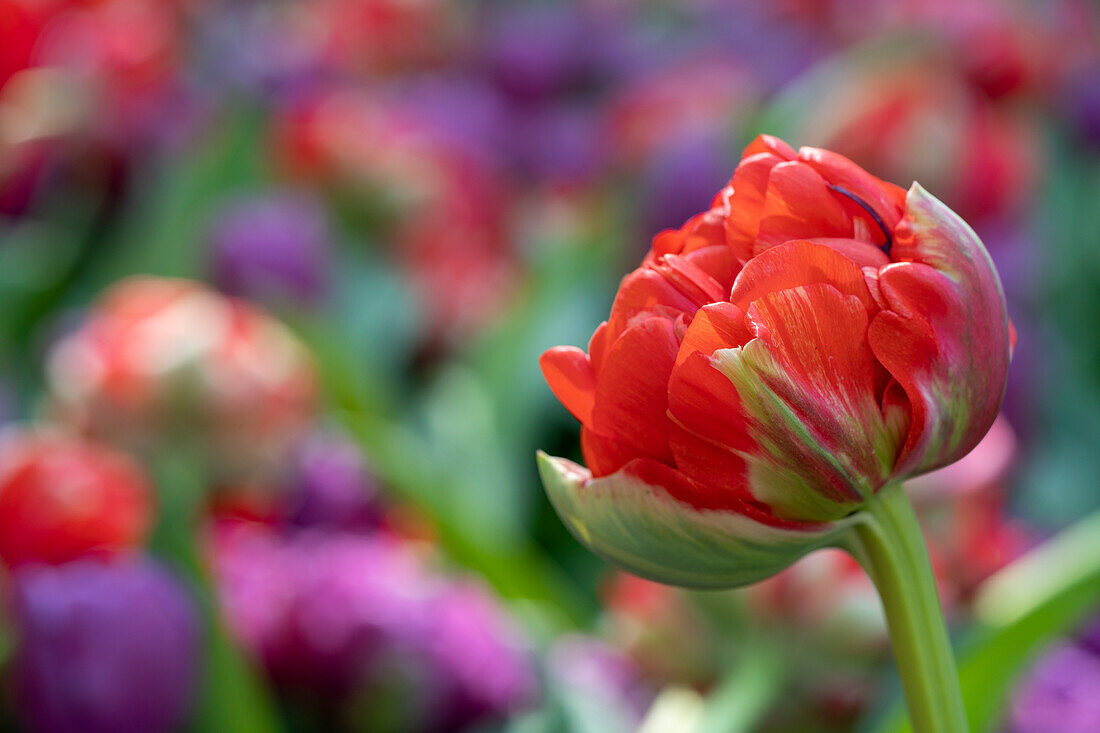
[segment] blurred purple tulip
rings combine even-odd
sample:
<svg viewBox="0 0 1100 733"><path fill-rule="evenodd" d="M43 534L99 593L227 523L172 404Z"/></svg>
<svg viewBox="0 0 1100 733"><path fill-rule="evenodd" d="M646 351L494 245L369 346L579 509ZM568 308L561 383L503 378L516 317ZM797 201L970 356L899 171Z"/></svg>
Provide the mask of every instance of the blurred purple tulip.
<svg viewBox="0 0 1100 733"><path fill-rule="evenodd" d="M433 663L440 696L438 715L429 725L429 729L440 732L461 730L475 723L502 718L509 714L521 711L536 702L538 682L532 661L525 649L519 631L487 588L471 581L461 581L444 585L432 600L430 612L432 631L425 639L427 652Z"/></svg>
<svg viewBox="0 0 1100 733"><path fill-rule="evenodd" d="M196 681L199 626L195 605L174 577L150 560L128 559L109 564L81 561L59 566L33 566L14 575L13 613L20 640L13 666L16 707L25 724L38 733L166 733L177 729L187 713Z"/></svg>
<svg viewBox="0 0 1100 733"><path fill-rule="evenodd" d="M648 237L666 228L677 228L699 211L699 201L708 201L729 179L730 173L737 164L737 152L729 136L731 131L694 129L662 142L649 161L643 176L644 189L641 208L646 224L644 241L648 241Z"/></svg>
<svg viewBox="0 0 1100 733"><path fill-rule="evenodd" d="M260 300L287 299L312 303L322 297L328 285L329 236L326 213L321 203L311 196L291 190L275 190L264 194L241 198L226 205L214 222L210 235L212 277L215 283L226 293Z"/></svg>
<svg viewBox="0 0 1100 733"><path fill-rule="evenodd" d="M519 103L537 103L577 87L583 87L598 70L595 66L602 40L590 17L574 3L554 4L514 4L492 14L484 43L489 74L506 93Z"/></svg>
<svg viewBox="0 0 1100 733"><path fill-rule="evenodd" d="M500 92L492 85L481 79L459 74L421 76L391 88L394 105L410 114L413 119L431 131L433 137L448 146L480 160L501 156L501 141L509 132L509 109Z"/></svg>
<svg viewBox="0 0 1100 733"><path fill-rule="evenodd" d="M1094 733L1100 729L1100 657L1091 650L1070 644L1057 646L1043 654L1019 687L1009 710L1005 733Z"/></svg>
<svg viewBox="0 0 1100 733"><path fill-rule="evenodd" d="M1079 633L1077 638L1081 647L1100 657L1100 618L1097 618L1083 628Z"/></svg>
<svg viewBox="0 0 1100 733"><path fill-rule="evenodd" d="M221 598L232 628L261 661L278 684L351 705L363 698L374 704L381 700L416 701L398 705L402 731L454 731L469 723L500 717L533 701L537 684L533 667L505 613L481 587L451 583L427 570L420 555L400 539L377 534L368 536L307 530L285 538L255 527L236 527L225 530L216 543L216 560Z"/></svg>
<svg viewBox="0 0 1100 733"><path fill-rule="evenodd" d="M369 470L358 447L349 440L335 434L319 433L306 441L299 454L297 472L290 500L290 524L303 528L320 528L353 532L364 532L378 528L382 518L382 508L379 501L377 482Z"/></svg>
<svg viewBox="0 0 1100 733"><path fill-rule="evenodd" d="M200 24L197 35L200 65L204 67L209 81L219 86L227 83L265 97L286 99L306 90L324 78L326 71L321 46L313 34L301 31L301 17L297 17L295 6L287 3L221 2L214 11L200 14Z"/></svg>
<svg viewBox="0 0 1100 733"><path fill-rule="evenodd" d="M608 152L602 122L598 113L579 106L547 105L538 109L517 114L512 136L513 154L521 170L539 182L566 185L580 185L591 182L603 172L608 164Z"/></svg>
<svg viewBox="0 0 1100 733"><path fill-rule="evenodd" d="M373 660L424 635L430 629L425 605L426 581L417 560L394 540L307 531L288 539L247 527L232 529L219 538L216 561L222 602L231 626L246 645L254 651L277 684L338 696L349 692L369 670Z"/></svg>

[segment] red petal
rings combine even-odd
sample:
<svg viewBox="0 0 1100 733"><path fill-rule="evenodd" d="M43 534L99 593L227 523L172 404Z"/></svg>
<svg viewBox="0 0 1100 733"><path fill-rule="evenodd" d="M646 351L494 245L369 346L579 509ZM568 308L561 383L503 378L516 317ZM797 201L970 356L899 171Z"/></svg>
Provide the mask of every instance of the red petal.
<svg viewBox="0 0 1100 733"><path fill-rule="evenodd" d="M693 251L686 256L687 260L711 276L722 288L722 300L729 291L740 266L729 246L721 245L707 247Z"/></svg>
<svg viewBox="0 0 1100 733"><path fill-rule="evenodd" d="M596 380L588 354L578 348L570 346L556 346L543 353L539 361L544 377L556 397L582 424L590 424L596 389Z"/></svg>
<svg viewBox="0 0 1100 733"><path fill-rule="evenodd" d="M669 386L669 444L678 469L694 481L700 490L693 504L698 508L728 508L736 502L751 500L746 483L747 464L735 450L752 451L755 447L741 419L741 402L729 378L714 368L709 357L694 351L690 356L674 370Z"/></svg>
<svg viewBox="0 0 1100 733"><path fill-rule="evenodd" d="M660 273L650 267L642 266L624 278L612 306L608 329L609 337L615 339L627 329L638 316L652 315L654 311L672 314L684 312L693 313L699 306L680 291Z"/></svg>
<svg viewBox="0 0 1100 733"><path fill-rule="evenodd" d="M751 303L766 294L800 286L821 283L829 284L841 293L856 296L866 309L873 309L874 303L866 284L864 273L857 265L831 247L802 240L785 243L767 250L748 262L737 277L729 301L746 312Z"/></svg>
<svg viewBox="0 0 1100 733"><path fill-rule="evenodd" d="M804 161L820 173L829 183L841 186L867 203L882 219L888 228L893 229L901 219L904 210L905 190L893 184L883 181L872 175L846 157L830 151L816 148L804 147L799 150L798 159Z"/></svg>
<svg viewBox="0 0 1100 733"><path fill-rule="evenodd" d="M583 457L587 466L594 476L598 477L613 473L632 460L639 458L639 451L633 447L611 438L597 433L587 427L582 427L580 439Z"/></svg>
<svg viewBox="0 0 1100 733"><path fill-rule="evenodd" d="M686 257L668 255L660 259L650 267L662 275L677 291L685 296L693 305L692 311L707 304L724 299L727 292L716 280Z"/></svg>
<svg viewBox="0 0 1100 733"><path fill-rule="evenodd" d="M683 363L692 353L699 352L706 356L713 354L715 350L741 346L753 337L745 322L744 313L739 307L727 302L718 302L700 309L695 315L681 343L676 360L677 365Z"/></svg>
<svg viewBox="0 0 1100 733"><path fill-rule="evenodd" d="M748 261L754 253L753 245L756 239L760 223L760 218L764 208L769 176L773 168L785 160L771 153L761 153L744 158L736 168L732 178L733 193L730 199L730 210L725 222L727 242L741 261Z"/></svg>
<svg viewBox="0 0 1100 733"><path fill-rule="evenodd" d="M890 258L880 247L863 240L840 238L812 238L805 241L826 246L843 255L860 267L871 267L877 269L890 264Z"/></svg>
<svg viewBox="0 0 1100 733"><path fill-rule="evenodd" d="M668 383L678 347L671 320L654 316L629 328L612 344L601 369L592 416L592 428L597 432L637 448L641 453L660 460L671 460L667 442L667 419L666 415Z"/></svg>
<svg viewBox="0 0 1100 733"><path fill-rule="evenodd" d="M737 391L729 378L715 367L711 359L699 352L694 352L674 369L669 382L668 410L671 417L685 429L728 448L748 451L754 449L754 442L746 433L747 428L742 416L742 403Z"/></svg>
<svg viewBox="0 0 1100 733"><path fill-rule="evenodd" d="M799 162L785 162L775 166L769 175L766 196L753 251L758 254L762 251L791 240L809 237L850 237L852 233L852 221L834 193L830 191L825 180L809 165Z"/></svg>
<svg viewBox="0 0 1100 733"><path fill-rule="evenodd" d="M772 153L786 160L793 160L797 158L797 153L794 148L784 141L777 137L765 134L760 134L743 150L742 159L760 153Z"/></svg>
<svg viewBox="0 0 1100 733"><path fill-rule="evenodd" d="M587 349L594 374L598 377L600 369L606 356L606 351L610 347L608 333L609 329L607 321L603 321L596 329L590 338Z"/></svg>

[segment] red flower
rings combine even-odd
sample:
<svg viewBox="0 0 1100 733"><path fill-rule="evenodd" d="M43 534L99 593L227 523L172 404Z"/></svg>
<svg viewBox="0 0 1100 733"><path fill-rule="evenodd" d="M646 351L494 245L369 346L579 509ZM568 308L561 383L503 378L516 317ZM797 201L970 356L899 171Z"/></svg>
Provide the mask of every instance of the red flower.
<svg viewBox="0 0 1100 733"><path fill-rule="evenodd" d="M138 546L143 542L151 523L152 502L149 484L139 467L127 456L105 446L75 438L27 432L7 434L0 442L0 560L11 566L34 562L61 563L91 554L112 553Z"/></svg>
<svg viewBox="0 0 1100 733"><path fill-rule="evenodd" d="M973 448L994 420L1003 394L1009 359L1009 328L999 281L983 246L966 224L916 183L908 192L875 178L841 156L811 147L796 151L778 139L762 136L748 147L730 182L706 211L677 231L658 234L644 264L623 280L608 320L595 331L587 353L572 347L553 347L540 361L554 393L582 423L581 443L589 471L561 459L543 458L543 475L554 502L578 536L593 548L639 574L689 585L734 585L770 575L796 556L827 542L839 523L887 483L949 464Z"/></svg>
<svg viewBox="0 0 1100 733"><path fill-rule="evenodd" d="M117 283L104 293L80 328L65 338L51 352L48 365L52 395L60 416L87 432L142 451L174 439L202 445L220 479L230 482L266 478L266 470L283 463L287 449L313 419L316 399L316 379L310 355L289 330L262 311L241 300L225 297L194 281L137 276Z"/></svg>

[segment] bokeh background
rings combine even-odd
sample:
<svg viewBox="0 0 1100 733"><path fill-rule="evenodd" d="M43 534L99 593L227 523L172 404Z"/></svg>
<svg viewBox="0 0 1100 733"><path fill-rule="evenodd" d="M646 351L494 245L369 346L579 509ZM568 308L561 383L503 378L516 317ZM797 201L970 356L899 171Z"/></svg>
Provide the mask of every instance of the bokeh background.
<svg viewBox="0 0 1100 733"><path fill-rule="evenodd" d="M0 730L52 733L507 731L518 733L902 731L905 722L877 599L856 565L821 551L771 581L738 592L685 593L615 572L572 540L547 503L535 473L535 449L579 459L576 425L543 384L536 358L552 344L582 344L607 313L618 279L636 265L655 233L707 208L751 138L762 132L839 151L888 181L919 182L973 223L999 266L1019 340L1003 415L972 456L911 486L927 531L976 729L1014 733L1096 733L1100 724L1100 488L1100 8L1087 0L528 0L0 0Z"/></svg>

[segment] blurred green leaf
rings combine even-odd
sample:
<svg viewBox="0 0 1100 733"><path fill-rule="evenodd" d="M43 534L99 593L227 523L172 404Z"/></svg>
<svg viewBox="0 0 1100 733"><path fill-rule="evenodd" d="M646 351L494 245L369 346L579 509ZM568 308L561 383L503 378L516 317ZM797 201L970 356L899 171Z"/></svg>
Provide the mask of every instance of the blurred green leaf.
<svg viewBox="0 0 1100 733"><path fill-rule="evenodd" d="M1035 654L1051 641L1076 629L1100 605L1100 513L1080 522L1005 568L983 585L976 603L979 626L958 653L960 677L971 727L975 733L991 731L1002 714L1013 685ZM902 733L910 730L900 700L880 723L871 729L877 733Z"/></svg>
<svg viewBox="0 0 1100 733"><path fill-rule="evenodd" d="M200 609L206 640L200 682L191 727L196 733L276 733L282 729L274 698L263 682L259 671L234 643L221 617L216 594L197 544L197 537L206 489L205 472L197 451L177 446L175 451L155 457L152 462L160 499L160 520L151 541L151 549L186 575L190 581Z"/></svg>
<svg viewBox="0 0 1100 733"><path fill-rule="evenodd" d="M54 323L47 317L64 302L74 281L93 259L92 239L97 219L98 202L74 194L53 209L58 212L47 220L40 221L31 219L11 225L0 236L0 314L0 354L5 362L19 362L28 381L35 382L39 376L33 361L37 354L33 346L43 330Z"/></svg>
<svg viewBox="0 0 1100 733"><path fill-rule="evenodd" d="M478 513L462 502L466 477L440 459L440 447L431 445L425 435L398 415L383 383L365 379L359 361L348 356L338 336L319 327L302 330L316 358L330 401L354 438L358 440L371 462L372 468L389 488L423 512L438 532L441 544L452 559L481 573L504 597L539 601L557 609L574 624L590 616L594 609L572 580L523 534L499 534L480 520ZM461 504L465 507L460 513L454 508Z"/></svg>
<svg viewBox="0 0 1100 733"><path fill-rule="evenodd" d="M220 124L210 126L216 132L204 145L149 162L147 168L138 171L137 178L148 182L133 193L125 215L113 237L112 246L97 257L96 268L84 284L86 298L118 279L135 274L150 274L159 276L201 278L204 273L206 225L216 206L233 194L263 185L268 181L266 119L260 110L242 105L227 110Z"/></svg>
<svg viewBox="0 0 1100 733"><path fill-rule="evenodd" d="M14 651L14 631L11 626L6 614L0 611L0 669L1 671Z"/></svg>

